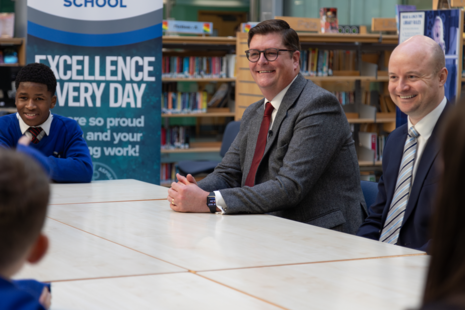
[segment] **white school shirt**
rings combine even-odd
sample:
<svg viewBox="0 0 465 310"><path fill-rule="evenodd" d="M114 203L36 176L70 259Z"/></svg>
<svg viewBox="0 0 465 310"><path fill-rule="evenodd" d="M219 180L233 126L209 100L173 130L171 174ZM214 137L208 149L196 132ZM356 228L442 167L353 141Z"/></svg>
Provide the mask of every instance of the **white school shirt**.
<svg viewBox="0 0 465 310"><path fill-rule="evenodd" d="M420 120L417 124L413 125L412 124L409 116L408 121L408 128L414 126L415 130L420 134L417 141L417 153L413 169L412 176L412 186L414 181L421 157L422 155L428 140L431 136L433 130L436 124L446 105L447 101L446 97L444 97L440 104L432 111Z"/></svg>
<svg viewBox="0 0 465 310"><path fill-rule="evenodd" d="M50 131L51 124L53 119L53 116L51 112L49 110L49 116L45 122L38 126L30 126L25 123L19 114L20 113L16 113L16 116L19 122L20 129L22 134L24 135L29 128L32 127L37 127L35 128L41 127L47 136L49 135Z"/></svg>

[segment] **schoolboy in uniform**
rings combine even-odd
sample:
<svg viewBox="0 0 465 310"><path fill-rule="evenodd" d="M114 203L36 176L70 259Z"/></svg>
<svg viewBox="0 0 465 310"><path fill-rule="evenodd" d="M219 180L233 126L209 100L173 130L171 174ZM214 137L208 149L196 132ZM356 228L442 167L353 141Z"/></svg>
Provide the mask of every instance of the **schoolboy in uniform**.
<svg viewBox="0 0 465 310"><path fill-rule="evenodd" d="M83 132L75 120L54 114L50 110L54 108L57 99L55 95L57 82L52 70L44 64L34 63L26 66L19 71L15 82L17 91L16 100L17 113L0 117L0 147L15 148L20 152L31 153L27 148L33 148L39 151L47 157L50 177L54 182L85 183L92 181L93 167L87 144L83 138ZM18 144L18 140L24 135L29 136L31 143Z"/></svg>
<svg viewBox="0 0 465 310"><path fill-rule="evenodd" d="M51 295L47 288L40 287L41 283L37 282L42 292L34 296L28 287L21 286L21 281L10 281L11 277L23 266L26 261L33 263L38 262L46 252L48 245L48 239L41 232L45 219L50 192L48 178L38 164L28 156L5 149L0 149L0 276L0 309L5 310L13 309L18 310L43 309L49 307Z"/></svg>

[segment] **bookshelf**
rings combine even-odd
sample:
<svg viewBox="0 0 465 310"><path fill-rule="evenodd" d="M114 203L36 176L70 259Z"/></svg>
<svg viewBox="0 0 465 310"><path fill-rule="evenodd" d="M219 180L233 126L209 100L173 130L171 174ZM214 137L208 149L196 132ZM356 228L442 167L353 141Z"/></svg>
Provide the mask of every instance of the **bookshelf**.
<svg viewBox="0 0 465 310"><path fill-rule="evenodd" d="M26 53L25 38L0 38L0 52L4 52L5 50L12 49L16 51L18 59L18 63L10 64L0 63L0 67L11 67L24 66L26 63ZM0 115L14 113L16 112L16 108L7 106L8 107L3 107L2 99L0 99Z"/></svg>
<svg viewBox="0 0 465 310"><path fill-rule="evenodd" d="M26 63L26 54L25 39L23 38L0 38L0 50L4 50L6 48L12 48L16 50L17 52L18 59L18 63L16 64L3 64L5 63L0 64L0 66L24 66Z"/></svg>
<svg viewBox="0 0 465 310"><path fill-rule="evenodd" d="M220 160L221 137L220 132L227 122L235 118L234 106L231 101L227 108L204 108L192 111L169 109L163 109L162 117L165 129L183 122L189 123L190 133L189 148L163 146L161 152L162 156L161 179L161 184L169 184L174 175L176 162L181 160L192 159ZM163 36L163 56L186 58L197 57L224 57L235 53L236 47L236 37L231 37ZM179 88L191 87L199 92L203 92L213 87L215 91L208 93L207 102L221 85L227 83L228 87L228 96L236 81L236 77L223 77L203 76L189 72L188 77L175 74L168 75L166 70L163 70L162 82L165 89L170 89L167 91L180 93ZM170 84L175 89L169 88ZM217 131L216 135L211 133Z"/></svg>

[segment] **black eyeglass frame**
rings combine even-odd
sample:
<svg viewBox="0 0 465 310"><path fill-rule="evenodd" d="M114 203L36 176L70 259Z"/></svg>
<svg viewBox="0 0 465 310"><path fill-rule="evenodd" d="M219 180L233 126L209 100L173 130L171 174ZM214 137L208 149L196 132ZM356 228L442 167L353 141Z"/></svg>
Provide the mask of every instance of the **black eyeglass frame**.
<svg viewBox="0 0 465 310"><path fill-rule="evenodd" d="M249 62L255 63L259 61L260 58L262 53L267 61L271 62L275 61L278 57L279 56L279 52L282 51L295 52L296 50L281 49L273 48L268 48L264 50L251 49L245 51L247 59L249 60ZM268 59L266 55L266 52L270 50L274 50L277 51L277 55L275 59L271 60ZM251 50L254 51L258 51L259 53L258 59L255 61L253 61L249 59L249 55Z"/></svg>

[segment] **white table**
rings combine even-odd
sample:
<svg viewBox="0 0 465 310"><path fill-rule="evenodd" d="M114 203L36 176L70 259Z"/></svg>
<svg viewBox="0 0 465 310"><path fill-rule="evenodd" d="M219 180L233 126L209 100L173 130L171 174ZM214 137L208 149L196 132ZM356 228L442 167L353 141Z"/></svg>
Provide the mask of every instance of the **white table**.
<svg viewBox="0 0 465 310"><path fill-rule="evenodd" d="M52 192L50 204L90 203L101 202L130 201L153 200L166 199L168 195L168 188L155 185L148 183L135 180L113 180L111 181L96 181L91 183L77 184L51 184Z"/></svg>
<svg viewBox="0 0 465 310"><path fill-rule="evenodd" d="M182 214L171 211L167 200L154 200L155 194L166 192L165 188L130 180L118 180L81 185L67 184L53 184L53 202L62 201L50 206L45 231L51 241L51 250L39 265L25 267L16 278L30 277L45 281L52 281L53 300L52 309L277 309L401 309L418 305L421 295L428 257L422 252L378 242L268 215L244 215L224 216L212 214ZM108 195L115 186L125 190L115 199ZM140 196L139 184L144 189L152 189L153 196ZM79 197L77 188L92 194ZM71 195L67 202L66 194Z"/></svg>

